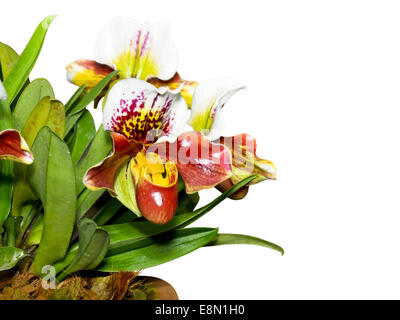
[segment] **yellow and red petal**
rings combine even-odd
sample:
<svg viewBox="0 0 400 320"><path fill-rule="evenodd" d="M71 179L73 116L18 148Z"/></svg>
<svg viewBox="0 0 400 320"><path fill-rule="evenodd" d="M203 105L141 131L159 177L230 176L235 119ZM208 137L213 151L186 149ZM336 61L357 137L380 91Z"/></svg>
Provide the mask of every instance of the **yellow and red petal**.
<svg viewBox="0 0 400 320"><path fill-rule="evenodd" d="M23 138L17 130L12 129L8 129L0 132L0 159L6 159L15 161L20 162L25 164L29 164L33 163L34 158L27 144Z"/></svg>
<svg viewBox="0 0 400 320"><path fill-rule="evenodd" d="M67 80L72 83L78 86L86 85L86 91L92 88L96 85L105 77L114 70L108 66L103 64L97 63L96 61L84 59L80 59L71 63L66 67L67 73Z"/></svg>
<svg viewBox="0 0 400 320"><path fill-rule="evenodd" d="M191 108L193 94L196 86L197 86L198 82L194 81L183 80L177 72L172 79L168 80L161 80L157 78L152 78L148 80L147 81L152 84L158 88L161 87L167 87L171 90L175 90L176 89L181 88L180 92L182 96L185 100L189 109Z"/></svg>
<svg viewBox="0 0 400 320"><path fill-rule="evenodd" d="M164 224L170 221L173 217L176 211L178 202L178 170L174 163L163 160L155 154L148 153L146 154L141 152L135 158L131 160L131 171L133 175L136 187L136 203L142 215L151 222L157 224Z"/></svg>
<svg viewBox="0 0 400 320"><path fill-rule="evenodd" d="M103 112L103 124L105 129L110 131L117 132L123 135L128 139L147 144L153 142L162 136L176 136L184 128L188 110L185 102L178 90L172 91L166 87L158 88L147 82L142 80L131 78L133 79L124 79L117 82L108 93Z"/></svg>
<svg viewBox="0 0 400 320"><path fill-rule="evenodd" d="M233 184L235 184L247 177L251 175L257 175L257 178L253 180L250 184L254 184L267 179L276 180L276 169L273 163L268 160L259 158L256 154L257 145L255 139L251 136L247 134L240 134L232 137L222 137L216 142L218 142L226 146L232 153L232 176L231 180Z"/></svg>
<svg viewBox="0 0 400 320"><path fill-rule="evenodd" d="M230 150L223 145L217 143L213 143L208 140L199 132L192 131L181 134L174 143L164 142L154 144L149 147L148 152L154 152L164 159L175 163L185 183L187 193L194 193L204 189L211 188L232 177L232 156Z"/></svg>
<svg viewBox="0 0 400 320"><path fill-rule="evenodd" d="M101 63L106 64L113 69L121 71L120 76L123 78L136 78L146 80L152 77L156 77L163 80L167 80L173 77L177 69L178 59L177 50L172 39L169 23L163 22L152 24L146 23L140 24L134 20L126 17L121 17L114 20L102 30L95 46L95 60Z"/></svg>
<svg viewBox="0 0 400 320"><path fill-rule="evenodd" d="M103 188L107 189L112 192L114 192L114 184L116 175L120 167L127 161L138 153L142 149L142 145L133 141L129 141L125 136L113 132L111 135L113 142L113 149L110 155L107 157L100 163L88 170L84 177L84 183L87 188L91 190L95 190Z"/></svg>

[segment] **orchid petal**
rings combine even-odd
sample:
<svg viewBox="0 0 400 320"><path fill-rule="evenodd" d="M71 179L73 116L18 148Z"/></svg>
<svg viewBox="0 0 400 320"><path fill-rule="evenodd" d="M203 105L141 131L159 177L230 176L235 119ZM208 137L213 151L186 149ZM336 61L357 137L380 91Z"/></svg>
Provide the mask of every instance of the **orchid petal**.
<svg viewBox="0 0 400 320"><path fill-rule="evenodd" d="M132 160L126 162L119 170L116 176L114 183L114 192L117 199L127 208L137 215L137 216L141 217L142 215L138 207L136 199L136 187L134 182L134 178L132 174L130 163Z"/></svg>
<svg viewBox="0 0 400 320"><path fill-rule="evenodd" d="M230 150L223 145L211 142L204 137L201 133L192 131L181 134L174 143L164 142L157 143L152 145L148 148L148 152L155 152L162 158L174 162L185 183L187 193L195 193L201 190L211 188L228 179L232 176L232 169L231 164L232 156Z"/></svg>
<svg viewBox="0 0 400 320"><path fill-rule="evenodd" d="M86 85L86 90L93 88L96 85L106 76L114 70L106 65L95 62L97 61L82 59L73 62L66 67L67 73L67 77L68 81L78 86Z"/></svg>
<svg viewBox="0 0 400 320"><path fill-rule="evenodd" d="M226 146L232 153L232 176L231 180L233 184L235 184L247 177L251 175L257 175L257 178L253 180L250 184L254 184L267 179L276 180L276 169L274 165L271 161L259 158L256 154L257 145L256 144L256 140L251 136L247 134L241 134L233 137L221 137L218 142Z"/></svg>
<svg viewBox="0 0 400 320"><path fill-rule="evenodd" d="M137 205L142 215L151 222L158 224L164 224L170 221L173 217L176 211L178 202L178 170L175 164L171 162L163 160L155 154L149 153L139 153L136 157L131 160L130 167L135 181L136 189L136 197Z"/></svg>
<svg viewBox="0 0 400 320"><path fill-rule="evenodd" d="M121 78L138 78L144 80L152 77L156 77L163 80L167 80L173 77L177 69L178 59L177 50L172 39L169 24L165 22L153 24L145 23L141 25L134 20L126 17L122 17L116 19L103 29L97 41L95 48L95 57L98 62L107 65L116 70L121 70Z"/></svg>
<svg viewBox="0 0 400 320"><path fill-rule="evenodd" d="M161 80L157 78L152 78L148 80L148 82L156 86L157 88L165 86L169 88L170 90L174 90L180 87L181 87L181 91L180 92L182 96L185 100L189 109L191 108L192 103L192 99L195 87L197 86L198 82L194 81L183 80L177 72L174 77L169 80L165 81Z"/></svg>
<svg viewBox="0 0 400 320"><path fill-rule="evenodd" d="M87 188L91 190L96 190L102 188L108 189L109 191L114 192L114 184L116 175L120 167L127 161L138 153L142 149L142 145L135 142L131 142L122 135L117 133L110 133L113 141L113 149L110 155L107 157L100 163L88 170L84 177L84 183Z"/></svg>
<svg viewBox="0 0 400 320"><path fill-rule="evenodd" d="M33 163L33 156L26 142L17 130L12 129L8 129L0 132L0 159L6 159L15 161L20 162L25 164L29 164Z"/></svg>
<svg viewBox="0 0 400 320"><path fill-rule="evenodd" d="M188 112L186 104L179 92L179 90L171 91L167 87L157 88L151 84L138 79L131 78L118 81L109 92L105 103L103 115L103 123L104 129L122 134L128 139L143 143L153 142L158 138L162 136L176 137L184 128Z"/></svg>
<svg viewBox="0 0 400 320"><path fill-rule="evenodd" d="M191 109L191 116L187 123L196 131L208 131L206 135L211 141L220 137L223 124L223 117L222 119L221 111L226 102L238 91L246 87L230 78L222 78L220 79L214 79L199 83L194 90L193 99Z"/></svg>

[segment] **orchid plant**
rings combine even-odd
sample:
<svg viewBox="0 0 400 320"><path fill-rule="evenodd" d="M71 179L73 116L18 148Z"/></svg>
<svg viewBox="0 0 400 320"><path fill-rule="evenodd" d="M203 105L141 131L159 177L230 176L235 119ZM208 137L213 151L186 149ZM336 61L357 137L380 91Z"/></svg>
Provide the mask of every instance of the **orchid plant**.
<svg viewBox="0 0 400 320"><path fill-rule="evenodd" d="M250 186L265 180L276 179L274 163L256 156L256 140L246 133L231 137L222 137L223 123L222 110L230 98L245 86L233 79L223 78L200 82L183 80L177 72L178 58L168 23L140 24L129 18L119 18L111 22L100 34L95 46L95 60L80 59L67 66L67 80L80 87L66 104L56 100L50 83L43 78L30 81L28 77L40 52L48 28L54 17L48 17L39 25L20 57L10 46L0 43L0 78L5 84L0 83L0 245L0 272L30 263L30 272L41 275L48 266L54 268L58 282L75 272L90 270L103 272L134 271L164 263L204 246L227 244L255 244L283 252L282 248L265 240L245 235L219 233L217 228L186 228L227 198L243 199ZM209 204L197 209L200 191L215 187L223 193ZM92 101L96 105L102 99L102 125L96 130L92 115L86 108Z"/></svg>
<svg viewBox="0 0 400 320"><path fill-rule="evenodd" d="M140 25L135 20L127 18L119 18L110 23L101 33L95 47L96 60L78 60L67 66L67 77L74 84L92 86L97 84L101 78L115 70L120 70L120 77L115 82L104 100L103 121L103 129L112 132L113 152L105 160L89 170L84 179L85 186L92 190L103 188L107 189L117 197L123 204L139 216L143 216L151 222L162 224L169 222L173 218L178 202L178 173L182 178L188 194L217 186L230 186L255 173L257 177L253 183L268 179L275 179L275 167L270 161L260 159L255 156L255 144L252 138L247 135L224 138L219 142L222 123L221 109L233 94L245 87L232 79L215 79L200 83L182 80L177 73L177 51L171 37L169 24L165 23ZM187 123L196 131L181 133ZM122 166L121 178L116 179ZM188 103L192 107L189 115ZM184 96L180 93L185 86ZM158 142L160 138L165 138L163 142ZM243 164L252 167L246 169ZM126 179L134 180L127 183Z"/></svg>

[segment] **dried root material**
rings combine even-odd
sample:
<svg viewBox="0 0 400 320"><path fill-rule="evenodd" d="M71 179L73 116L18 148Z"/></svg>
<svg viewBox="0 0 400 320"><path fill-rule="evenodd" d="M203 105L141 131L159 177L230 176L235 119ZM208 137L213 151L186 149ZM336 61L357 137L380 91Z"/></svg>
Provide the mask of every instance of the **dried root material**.
<svg viewBox="0 0 400 320"><path fill-rule="evenodd" d="M44 289L42 285L42 279L30 273L25 269L1 278L0 283L0 300L103 300L144 299L148 299L143 281L134 281L138 275L138 272L120 272L111 274L107 276L99 277L74 275L61 282L56 289Z"/></svg>

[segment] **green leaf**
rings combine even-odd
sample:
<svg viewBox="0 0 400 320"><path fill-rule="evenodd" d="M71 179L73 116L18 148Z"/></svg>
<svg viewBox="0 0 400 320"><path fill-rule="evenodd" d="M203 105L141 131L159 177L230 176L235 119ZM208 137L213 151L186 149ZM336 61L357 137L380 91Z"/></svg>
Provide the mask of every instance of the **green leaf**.
<svg viewBox="0 0 400 320"><path fill-rule="evenodd" d="M14 178L13 189L12 206L11 211L14 216L22 216L22 208L24 204L30 201L38 199L37 198L27 181L27 168L25 165L18 163L14 163Z"/></svg>
<svg viewBox="0 0 400 320"><path fill-rule="evenodd" d="M75 105L75 104L79 99L85 90L86 86L86 84L85 84L78 88L65 105L65 108L67 112L71 107Z"/></svg>
<svg viewBox="0 0 400 320"><path fill-rule="evenodd" d="M24 89L19 98L15 108L13 112L13 117L14 125L15 129L21 131L23 128L31 113L38 104L44 97L48 97L54 100L54 92L50 83L45 79L35 79Z"/></svg>
<svg viewBox="0 0 400 320"><path fill-rule="evenodd" d="M13 162L10 160L0 160L0 228L7 217L11 209L12 192L14 175ZM12 128L12 121L10 107L6 100L0 100L0 131L7 129Z"/></svg>
<svg viewBox="0 0 400 320"><path fill-rule="evenodd" d="M180 192L179 191L178 200L178 207L176 212L175 215L178 215L182 213L192 212L194 210L198 203L200 199L199 194L197 193L191 194L187 194L184 190Z"/></svg>
<svg viewBox="0 0 400 320"><path fill-rule="evenodd" d="M76 176L76 182L77 194L80 194L83 190L85 188L83 184L83 178L88 169L102 161L110 152L112 149L112 141L109 132L103 130L102 125L98 130L94 138L90 144L86 149L83 155L77 164L75 168Z"/></svg>
<svg viewBox="0 0 400 320"><path fill-rule="evenodd" d="M25 254L23 250L18 248L12 247L0 247L0 271L3 271L8 270L12 268L21 260L29 255Z"/></svg>
<svg viewBox="0 0 400 320"><path fill-rule="evenodd" d="M252 176L243 180L229 190L222 194L213 201L205 206L193 212L179 213L181 214L175 216L169 223L162 225L157 225L147 221L135 221L127 223L109 225L101 227L103 229L107 231L110 236L110 248L108 254L113 254L136 248L142 245L142 241L148 238L164 232L178 228L182 228L192 223L211 210L225 199L252 180Z"/></svg>
<svg viewBox="0 0 400 320"><path fill-rule="evenodd" d="M106 191L104 189L100 189L95 191L90 191L92 190L85 189L85 190L80 196L78 200L78 207L76 213L76 219L78 220L83 217L87 215L89 211L95 210L94 214L97 212L98 208L94 208L95 203L101 198Z"/></svg>
<svg viewBox="0 0 400 320"><path fill-rule="evenodd" d="M49 97L45 97L35 106L28 118L23 128L21 133L30 147L33 143L40 129L46 126L48 127L62 139L64 131L65 123L65 109L63 105L60 101L53 100Z"/></svg>
<svg viewBox="0 0 400 320"><path fill-rule="evenodd" d="M69 137L70 134L71 136L71 131L74 127L76 123L81 117L83 115L84 111L82 111L73 115L68 115L66 119L66 123L65 128L64 137Z"/></svg>
<svg viewBox="0 0 400 320"><path fill-rule="evenodd" d="M256 177L250 177L245 179L221 195L209 204L193 212L182 213L176 216L168 223L164 225L157 225L147 221L135 221L127 223L121 223L117 220L114 224L100 227L100 229L106 230L110 237L110 245L106 256L110 256L128 251L148 245L152 243L153 239L152 237L177 228L180 228L193 222L211 210L217 205L232 194ZM78 247L73 245L70 249L66 258L61 262L55 265L57 271L63 270L72 260ZM124 215L130 215L134 216L134 214L129 211Z"/></svg>
<svg viewBox="0 0 400 320"><path fill-rule="evenodd" d="M40 129L46 126L53 130L61 138L64 132L65 120L65 112L63 104L59 101L50 99L50 97L46 96L37 104L26 118L21 134L25 139L28 145L31 147ZM22 205L27 201L36 199L36 198L26 180L27 166L20 164L14 164L14 172L15 178L14 183L13 202L12 211L14 215L20 215ZM34 94L30 95L32 99L39 98L40 94L40 90L37 86L36 98ZM17 108L22 100L23 94L18 101ZM48 88L43 91L51 90ZM31 84L35 84L34 80ZM27 89L23 91L25 93Z"/></svg>
<svg viewBox="0 0 400 320"><path fill-rule="evenodd" d="M44 212L43 232L40 244L37 250L35 258L31 267L31 271L39 275L43 266L54 263L62 259L65 255L68 248L75 222L76 200L76 192L74 170L70 153L65 142L52 132L48 127L44 127L39 132L33 145L32 150L35 157L35 162L29 167L28 172L29 181L33 189L43 204Z"/></svg>
<svg viewBox="0 0 400 320"><path fill-rule="evenodd" d="M25 244L28 246L33 245L37 245L40 243L43 231L43 214L40 214L34 223L26 239Z"/></svg>
<svg viewBox="0 0 400 320"><path fill-rule="evenodd" d="M2 76L0 80L3 82L5 78L7 78L15 64L19 56L11 47L5 44L0 42L0 64Z"/></svg>
<svg viewBox="0 0 400 320"><path fill-rule="evenodd" d="M129 271L135 271L159 265L170 261L185 255L205 245L217 237L218 229L206 228L189 228L187 229L175 230L158 236L153 239L153 243L148 246L111 256L106 257L97 269L98 271L109 272L115 272L120 270Z"/></svg>
<svg viewBox="0 0 400 320"><path fill-rule="evenodd" d="M237 191L241 189L241 188L249 183L253 180L257 178L257 176L256 175L252 175L242 180L231 188L225 192L208 204L200 208L195 211L196 214L186 222L181 225L180 227L184 227L194 222L203 216L210 211L227 198L228 198Z"/></svg>
<svg viewBox="0 0 400 320"><path fill-rule="evenodd" d="M79 240L79 249L74 259L67 269L62 272L58 279L60 281L70 274L78 271L95 269L102 261L107 251L109 243L109 235L103 230L98 229L96 223L90 219L84 219L78 224Z"/></svg>
<svg viewBox="0 0 400 320"><path fill-rule="evenodd" d="M94 220L97 224L97 225L101 226L108 222L118 211L122 206L122 204L115 198L111 198L101 210L95 217Z"/></svg>
<svg viewBox="0 0 400 320"><path fill-rule="evenodd" d="M109 83L119 72L118 70L112 72L105 77L82 98L76 104L68 113L71 116L80 112L86 108L93 100L101 94L103 90Z"/></svg>
<svg viewBox="0 0 400 320"><path fill-rule="evenodd" d="M80 99L78 100L72 108L68 110L68 115L66 123L65 136L67 136L70 131L81 116L87 105L88 105L100 95L107 86L114 76L118 74L118 69L108 75L97 84L96 86Z"/></svg>
<svg viewBox="0 0 400 320"><path fill-rule="evenodd" d="M218 234L217 238L208 244L207 246L216 246L223 245L238 244L255 245L265 247L270 249L275 250L281 253L281 255L284 255L284 249L279 246L275 244L265 240L255 237L246 235L236 234Z"/></svg>
<svg viewBox="0 0 400 320"><path fill-rule="evenodd" d="M9 214L11 209L12 196L13 180L13 164L11 160L0 160L0 227Z"/></svg>
<svg viewBox="0 0 400 320"><path fill-rule="evenodd" d="M130 210L126 210L126 211L118 215L118 217L114 220L111 222L114 224L119 224L131 222L135 220L139 219L138 216L131 211Z"/></svg>
<svg viewBox="0 0 400 320"><path fill-rule="evenodd" d="M71 151L71 154L74 165L78 162L87 147L96 134L96 130L94 121L92 116L89 111L85 110L82 115L76 124L74 128L73 137L68 145Z"/></svg>
<svg viewBox="0 0 400 320"><path fill-rule="evenodd" d="M40 52L48 29L55 16L49 16L44 19L39 25L35 31L27 45L15 64L7 78L5 77L4 86L8 95L8 101L10 105L14 99L18 94L23 87L38 57Z"/></svg>
<svg viewBox="0 0 400 320"><path fill-rule="evenodd" d="M10 216L5 220L4 225L6 232L5 242L5 246L10 247L15 247L16 245L16 240L18 236L19 236L21 232L21 228L20 225L22 221L22 217L16 217Z"/></svg>
<svg viewBox="0 0 400 320"><path fill-rule="evenodd" d="M32 222L40 211L41 211L42 207L39 201L30 201L25 204L24 205L21 210L21 215L22 221L20 225L21 225L21 233L17 240L16 246L20 248L22 243L23 237L24 237L27 230L31 231L32 230L28 228L31 226Z"/></svg>

